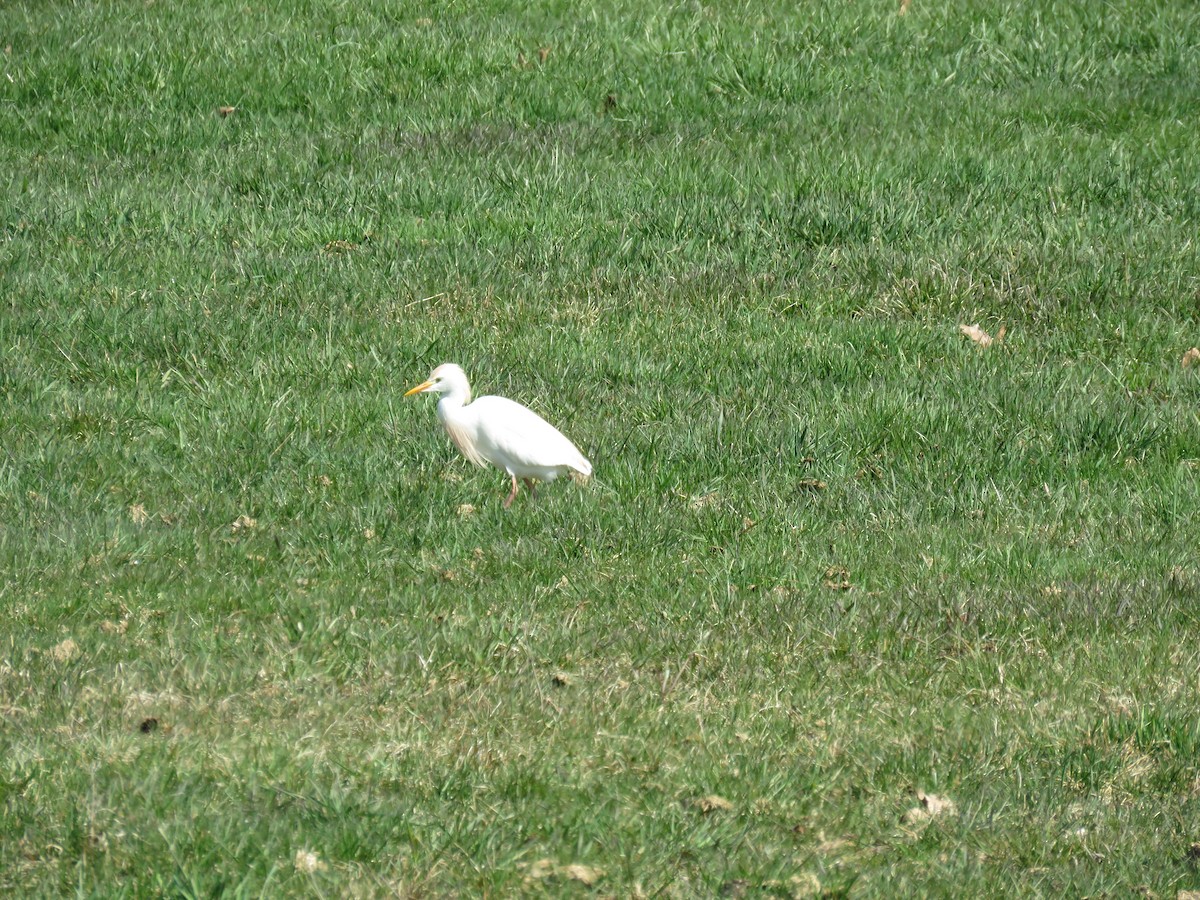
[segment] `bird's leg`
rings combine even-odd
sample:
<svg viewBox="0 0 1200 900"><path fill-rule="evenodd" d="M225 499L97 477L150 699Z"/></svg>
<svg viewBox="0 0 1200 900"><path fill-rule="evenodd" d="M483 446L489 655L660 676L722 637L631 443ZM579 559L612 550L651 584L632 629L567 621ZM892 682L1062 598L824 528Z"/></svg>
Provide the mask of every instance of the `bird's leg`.
<svg viewBox="0 0 1200 900"><path fill-rule="evenodd" d="M511 475L512 483L512 490L503 502L503 507L506 509L510 507L518 491L517 479L515 475Z"/></svg>
<svg viewBox="0 0 1200 900"><path fill-rule="evenodd" d="M535 483L532 478L524 478L523 481L530 493L532 498L536 498L536 494Z"/></svg>

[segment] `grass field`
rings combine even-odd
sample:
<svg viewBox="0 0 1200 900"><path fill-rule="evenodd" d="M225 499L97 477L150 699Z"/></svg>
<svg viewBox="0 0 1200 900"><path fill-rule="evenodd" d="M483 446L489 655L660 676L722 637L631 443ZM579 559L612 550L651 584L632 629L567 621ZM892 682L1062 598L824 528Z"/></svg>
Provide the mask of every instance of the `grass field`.
<svg viewBox="0 0 1200 900"><path fill-rule="evenodd" d="M27 2L0 5L0 893L9 896L1087 896L1172 898L1200 887L1200 372L1180 360L1200 339L1200 8L1186 0L993 2L788 2L278 3ZM596 465L590 484L557 483L503 511L504 475L469 467L439 430L429 398L400 398L443 360L463 364L479 392L511 395L558 424ZM1006 336L985 349L957 333L963 323Z"/></svg>

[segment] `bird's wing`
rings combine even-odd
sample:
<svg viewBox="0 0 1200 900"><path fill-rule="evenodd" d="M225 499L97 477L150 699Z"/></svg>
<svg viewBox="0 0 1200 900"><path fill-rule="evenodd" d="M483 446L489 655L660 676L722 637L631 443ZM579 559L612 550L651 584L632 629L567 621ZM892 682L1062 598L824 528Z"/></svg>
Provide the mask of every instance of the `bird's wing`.
<svg viewBox="0 0 1200 900"><path fill-rule="evenodd" d="M475 411L477 432L484 454L490 456L490 450L524 466L552 468L566 466L586 475L591 473L591 465L574 444L556 428L536 413L521 404L503 397L489 396L476 399L468 408Z"/></svg>

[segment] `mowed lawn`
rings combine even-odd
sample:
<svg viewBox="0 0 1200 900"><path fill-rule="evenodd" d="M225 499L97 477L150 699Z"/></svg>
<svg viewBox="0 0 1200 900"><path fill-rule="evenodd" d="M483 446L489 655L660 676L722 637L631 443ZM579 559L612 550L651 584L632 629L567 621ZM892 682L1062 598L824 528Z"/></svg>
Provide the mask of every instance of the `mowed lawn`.
<svg viewBox="0 0 1200 900"><path fill-rule="evenodd" d="M1200 334L1200 7L1186 0L889 2L573 2L415 4L393 0L173 3L162 0L16 1L0 7L0 893L31 896L1161 897L1200 889L1200 366L1182 363ZM461 363L477 391L517 398L560 426L595 465L590 483L557 482L503 510L506 476L469 466L439 429L430 397L400 397L444 361ZM984 347L958 331L965 324L1001 338Z"/></svg>

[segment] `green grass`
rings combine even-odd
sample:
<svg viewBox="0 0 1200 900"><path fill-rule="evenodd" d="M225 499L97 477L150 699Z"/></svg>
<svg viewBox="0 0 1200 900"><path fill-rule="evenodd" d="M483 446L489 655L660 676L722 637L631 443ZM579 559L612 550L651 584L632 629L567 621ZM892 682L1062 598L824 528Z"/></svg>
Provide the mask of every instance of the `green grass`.
<svg viewBox="0 0 1200 900"><path fill-rule="evenodd" d="M1007 2L798 4L284 2L189 4L85 0L0 6L0 188L0 894L34 896L786 896L818 889L829 896L1123 896L1200 890L1200 577L1200 377L1179 360L1200 338L1200 11L1190 2ZM439 431L430 400L400 396L442 360L463 364L479 392L514 396L558 423L596 464L591 484L557 483L503 511L504 475L469 468ZM923 824L905 818L921 790L952 799L956 809ZM1008 333L985 350L956 333L962 322ZM592 887L568 873L572 863L602 872Z"/></svg>

